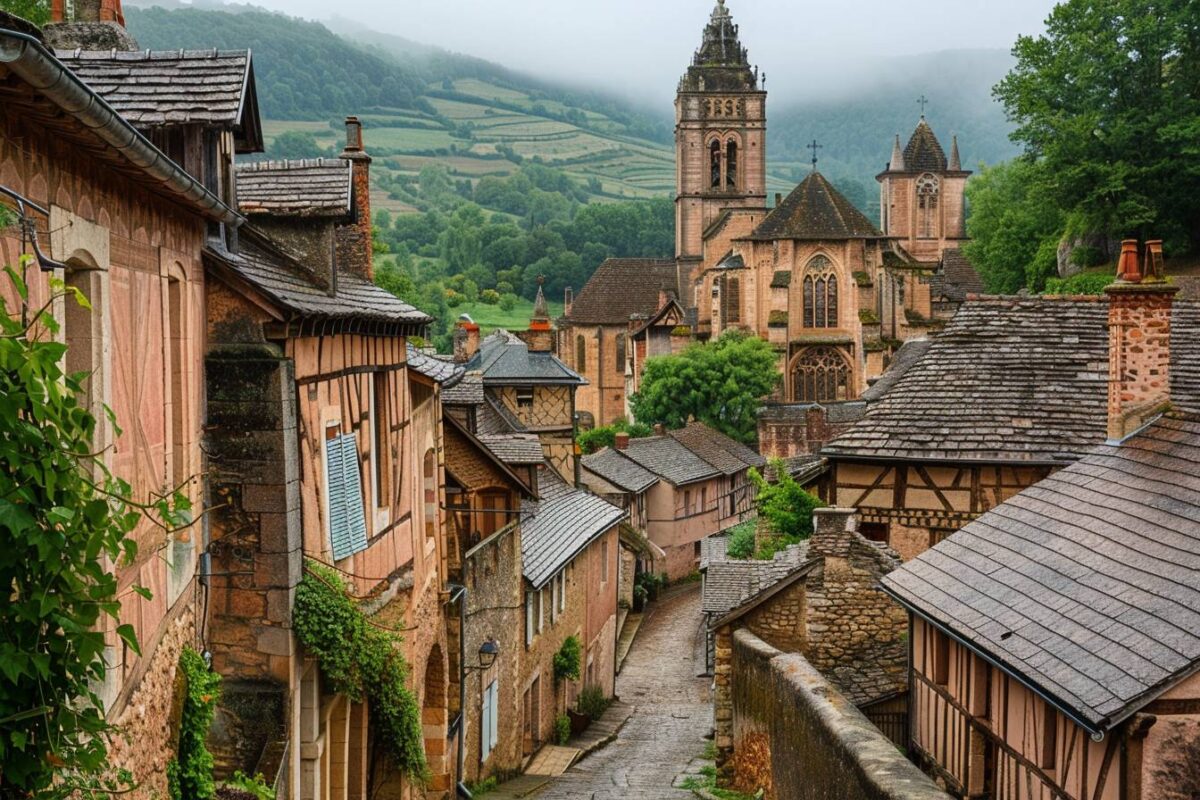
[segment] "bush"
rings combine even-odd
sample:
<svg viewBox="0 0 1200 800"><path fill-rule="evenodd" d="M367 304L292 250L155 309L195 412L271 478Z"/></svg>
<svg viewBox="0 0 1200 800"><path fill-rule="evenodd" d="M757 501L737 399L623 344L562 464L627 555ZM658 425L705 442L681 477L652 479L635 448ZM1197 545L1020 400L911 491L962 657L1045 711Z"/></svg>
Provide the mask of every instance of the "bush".
<svg viewBox="0 0 1200 800"><path fill-rule="evenodd" d="M207 800L215 795L216 789L213 777L214 759L206 747L206 741L214 716L219 693L220 675L210 671L203 658L194 650L187 648L182 651L179 660L179 668L187 685L181 717L178 751L168 770L169 793L174 800Z"/></svg>
<svg viewBox="0 0 1200 800"><path fill-rule="evenodd" d="M556 738L559 745L566 745L570 738L571 732L571 723L570 719L565 713L557 717L555 721L555 728Z"/></svg>
<svg viewBox="0 0 1200 800"><path fill-rule="evenodd" d="M775 535L802 540L811 537L813 522L813 510L825 506L820 500L800 486L790 474L781 459L772 460L773 469L778 478L777 484L768 484L756 470L750 470L750 479L757 489L756 504L760 517L765 519L770 532Z"/></svg>
<svg viewBox="0 0 1200 800"><path fill-rule="evenodd" d="M514 294L510 292L501 295L499 302L499 307L506 312L514 309L519 301L519 298Z"/></svg>
<svg viewBox="0 0 1200 800"><path fill-rule="evenodd" d="M1115 281L1115 270L1111 271L1080 273L1065 279L1057 278L1051 278L1046 281L1044 294L1055 295L1102 295L1106 287Z"/></svg>
<svg viewBox="0 0 1200 800"><path fill-rule="evenodd" d="M565 639L559 651L553 657L553 672L556 680L560 681L569 680L578 680L580 676L582 655L581 644L577 636L571 635Z"/></svg>
<svg viewBox="0 0 1200 800"><path fill-rule="evenodd" d="M645 438L653 435L653 430L650 426L639 423L631 423L624 419L619 419L611 425L597 427L587 431L580 432L577 439L581 449L585 455L597 452L605 448L615 446L616 433L628 433L631 438Z"/></svg>
<svg viewBox="0 0 1200 800"><path fill-rule="evenodd" d="M611 699L606 697L600 686L592 684L584 687L578 698L577 705L579 713L586 715L594 721L599 719L612 703Z"/></svg>
<svg viewBox="0 0 1200 800"><path fill-rule="evenodd" d="M217 791L217 800L276 800L276 794L273 788L267 784L264 777L261 773L251 777L238 769L231 779L225 782Z"/></svg>
<svg viewBox="0 0 1200 800"><path fill-rule="evenodd" d="M726 553L730 558L742 560L750 559L754 555L757 520L750 520L736 526L729 531L729 536L726 548Z"/></svg>
<svg viewBox="0 0 1200 800"><path fill-rule="evenodd" d="M480 292L479 298L480 302L486 305L498 305L501 300L501 296L495 289L485 289Z"/></svg>

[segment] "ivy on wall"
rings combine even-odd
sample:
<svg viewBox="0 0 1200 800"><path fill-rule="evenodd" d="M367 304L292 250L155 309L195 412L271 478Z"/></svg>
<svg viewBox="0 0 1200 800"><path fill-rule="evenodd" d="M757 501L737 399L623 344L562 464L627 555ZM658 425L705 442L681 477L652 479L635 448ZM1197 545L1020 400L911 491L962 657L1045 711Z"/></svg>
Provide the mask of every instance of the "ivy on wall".
<svg viewBox="0 0 1200 800"><path fill-rule="evenodd" d="M207 736L213 720L220 689L221 675L209 670L202 656L186 647L180 654L179 668L186 683L180 726L177 757L168 764L168 792L171 800L211 800L216 790L213 776L214 760L206 745Z"/></svg>
<svg viewBox="0 0 1200 800"><path fill-rule="evenodd" d="M296 592L293 614L293 629L304 648L318 660L323 674L335 692L346 695L351 701L369 703L374 740L380 744L392 765L413 780L424 781L429 773L423 747L420 711L416 697L407 685L410 669L401 652L401 636L372 624L349 595L340 576L330 568L308 561L305 575Z"/></svg>

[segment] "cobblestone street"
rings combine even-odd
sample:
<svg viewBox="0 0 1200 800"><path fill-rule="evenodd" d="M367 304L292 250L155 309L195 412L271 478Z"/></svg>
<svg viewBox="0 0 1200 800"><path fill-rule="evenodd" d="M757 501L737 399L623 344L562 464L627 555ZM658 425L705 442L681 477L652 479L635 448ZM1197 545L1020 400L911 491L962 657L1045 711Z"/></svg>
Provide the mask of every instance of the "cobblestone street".
<svg viewBox="0 0 1200 800"><path fill-rule="evenodd" d="M587 757L536 795L537 800L614 800L628 798L655 800L693 797L692 793L671 787L673 782L704 749L712 724L708 678L697 678L695 656L700 618L699 607L700 593L698 584L660 601L646 618L618 679L617 692L623 701L636 705L636 710L615 741Z"/></svg>

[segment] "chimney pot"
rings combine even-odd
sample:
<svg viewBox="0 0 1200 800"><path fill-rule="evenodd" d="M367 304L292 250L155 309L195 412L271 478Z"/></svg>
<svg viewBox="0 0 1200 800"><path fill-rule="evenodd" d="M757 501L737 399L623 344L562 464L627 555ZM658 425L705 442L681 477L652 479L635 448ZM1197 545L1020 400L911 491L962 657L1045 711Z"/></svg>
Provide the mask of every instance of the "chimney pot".
<svg viewBox="0 0 1200 800"><path fill-rule="evenodd" d="M627 450L630 440L630 435L626 432L618 432L615 436L614 448L621 451Z"/></svg>
<svg viewBox="0 0 1200 800"><path fill-rule="evenodd" d="M1136 239L1122 240L1122 245L1118 268L1118 279L1125 282L1132 283L1139 283L1142 277L1139 264L1138 243Z"/></svg>
<svg viewBox="0 0 1200 800"><path fill-rule="evenodd" d="M345 121L346 137L345 151L349 152L359 152L363 151L362 125L359 119L355 116L348 116Z"/></svg>

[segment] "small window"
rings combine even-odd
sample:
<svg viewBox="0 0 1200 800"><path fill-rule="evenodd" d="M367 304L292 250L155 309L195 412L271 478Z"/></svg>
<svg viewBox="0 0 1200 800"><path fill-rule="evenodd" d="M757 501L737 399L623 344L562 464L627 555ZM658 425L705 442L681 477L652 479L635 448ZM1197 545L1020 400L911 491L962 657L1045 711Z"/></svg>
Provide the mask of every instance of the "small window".
<svg viewBox="0 0 1200 800"><path fill-rule="evenodd" d="M498 680L492 680L484 690L482 698L480 731L481 741L481 761L486 761L498 743L498 718L499 714L498 693Z"/></svg>
<svg viewBox="0 0 1200 800"><path fill-rule="evenodd" d="M726 190L731 191L736 190L738 185L738 145L736 140L730 139L727 144L726 157Z"/></svg>
<svg viewBox="0 0 1200 800"><path fill-rule="evenodd" d="M565 569L558 577L560 585L559 596L559 613L565 613L566 601L566 573Z"/></svg>
<svg viewBox="0 0 1200 800"><path fill-rule="evenodd" d="M431 449L426 452L423 462L425 528L426 538L433 538L436 534L438 507L436 470L436 453Z"/></svg>
<svg viewBox="0 0 1200 800"><path fill-rule="evenodd" d="M710 158L711 188L716 189L721 188L721 146L719 141L714 140L711 144L710 149Z"/></svg>
<svg viewBox="0 0 1200 800"><path fill-rule="evenodd" d="M372 376L372 396L371 423L373 435L373 445L372 458L374 469L374 501L377 508L387 508L390 504L391 496L388 467L390 460L389 433L389 412L388 373L378 372Z"/></svg>
<svg viewBox="0 0 1200 800"><path fill-rule="evenodd" d="M551 623L553 624L557 622L559 605L558 598L559 585L557 576L551 580Z"/></svg>
<svg viewBox="0 0 1200 800"><path fill-rule="evenodd" d="M1057 755L1057 744L1058 712L1047 704L1042 704L1043 717L1040 768L1049 772L1056 769Z"/></svg>
<svg viewBox="0 0 1200 800"><path fill-rule="evenodd" d="M938 630L932 630L932 679L935 684L942 686L947 686L949 681L950 646L949 636Z"/></svg>
<svg viewBox="0 0 1200 800"><path fill-rule="evenodd" d="M616 335L615 346L615 368L617 372L624 373L626 365L626 337L624 333Z"/></svg>
<svg viewBox="0 0 1200 800"><path fill-rule="evenodd" d="M516 390L517 403L519 408L532 408L534 401L534 389L531 387L521 387Z"/></svg>
<svg viewBox="0 0 1200 800"><path fill-rule="evenodd" d="M527 591L525 597L525 642L527 647L533 644L535 633L535 605L534 592Z"/></svg>
<svg viewBox="0 0 1200 800"><path fill-rule="evenodd" d="M537 627L536 629L539 634L544 630L545 620L545 589L537 591Z"/></svg>
<svg viewBox="0 0 1200 800"><path fill-rule="evenodd" d="M357 440L355 434L340 435L340 425L333 425L326 428L326 448L325 471L329 515L328 524L331 549L335 562L367 549L367 534Z"/></svg>

